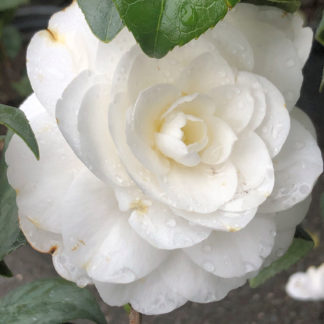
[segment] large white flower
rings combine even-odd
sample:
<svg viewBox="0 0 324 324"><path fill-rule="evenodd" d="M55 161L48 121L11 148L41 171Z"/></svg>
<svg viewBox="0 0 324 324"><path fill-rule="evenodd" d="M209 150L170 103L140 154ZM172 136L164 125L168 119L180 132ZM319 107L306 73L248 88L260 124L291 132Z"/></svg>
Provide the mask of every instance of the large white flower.
<svg viewBox="0 0 324 324"><path fill-rule="evenodd" d="M240 4L220 23L201 37L157 60L144 55L126 28L109 44L103 44L92 35L75 1L70 7L52 17L48 29L37 33L32 40L27 53L28 73L35 93L20 107L28 116L39 143L41 158L38 163L18 137L14 137L6 155L10 183L16 189L21 227L32 246L43 252L52 252L55 267L60 275L81 285L94 283L105 302L111 305L121 305L130 302L135 309L146 314L156 314L168 312L182 305L188 300L205 303L222 299L229 291L244 284L246 280L283 253L291 243L296 225L304 218L310 202L309 195L317 178L322 171L321 153L316 143L313 127L308 118L296 108L290 113L298 98L302 81L302 68L308 56L312 40L312 30L302 27L302 19L297 15L285 14L279 9Z"/></svg>

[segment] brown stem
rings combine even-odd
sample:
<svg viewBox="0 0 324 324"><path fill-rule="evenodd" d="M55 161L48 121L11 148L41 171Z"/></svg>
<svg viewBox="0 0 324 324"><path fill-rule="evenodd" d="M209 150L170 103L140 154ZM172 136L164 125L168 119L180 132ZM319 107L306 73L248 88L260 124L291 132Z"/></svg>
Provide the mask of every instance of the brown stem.
<svg viewBox="0 0 324 324"><path fill-rule="evenodd" d="M129 324L141 324L142 322L142 315L143 314L139 313L132 308L131 309L131 310L129 314Z"/></svg>

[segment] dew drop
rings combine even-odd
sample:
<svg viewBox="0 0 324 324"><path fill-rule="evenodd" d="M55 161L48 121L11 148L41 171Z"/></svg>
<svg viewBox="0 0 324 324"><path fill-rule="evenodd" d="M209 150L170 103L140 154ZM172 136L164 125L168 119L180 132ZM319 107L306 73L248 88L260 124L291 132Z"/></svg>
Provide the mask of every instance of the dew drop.
<svg viewBox="0 0 324 324"><path fill-rule="evenodd" d="M309 186L305 184L303 185L299 188L300 193L303 194L308 194L309 192Z"/></svg>
<svg viewBox="0 0 324 324"><path fill-rule="evenodd" d="M250 272L254 270L256 268L250 263L246 262L244 265L245 270L246 272Z"/></svg>
<svg viewBox="0 0 324 324"><path fill-rule="evenodd" d="M288 59L286 62L286 66L289 68L293 67L295 65L295 61L292 59Z"/></svg>

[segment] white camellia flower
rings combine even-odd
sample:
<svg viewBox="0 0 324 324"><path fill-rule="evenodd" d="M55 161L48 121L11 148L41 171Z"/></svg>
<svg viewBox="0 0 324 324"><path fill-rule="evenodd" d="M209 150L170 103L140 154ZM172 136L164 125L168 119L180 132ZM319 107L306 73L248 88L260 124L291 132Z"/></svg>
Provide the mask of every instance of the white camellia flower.
<svg viewBox="0 0 324 324"><path fill-rule="evenodd" d="M317 268L313 266L308 268L307 272L297 272L290 276L289 280L286 286L286 291L290 297L299 300L308 301L312 300L315 301L320 300L324 300L324 264L323 264Z"/></svg>
<svg viewBox="0 0 324 324"><path fill-rule="evenodd" d="M145 56L125 27L110 44L103 44L93 36L76 1L71 6L51 18L48 29L36 34L29 45L27 56L27 70L35 93L25 101L21 108L29 118L40 147L41 160L37 161L19 137L14 137L6 154L9 181L17 191L20 225L30 244L39 251L52 253L55 267L59 274L81 286L94 282L104 301L111 305L131 304L137 311L147 314L158 314L171 311L189 300L202 303L220 300L231 290L240 286L285 252L292 241L296 225L302 221L309 206L311 189L322 170L322 160L311 122L301 110L293 108L299 96L302 80L302 68L309 54L312 41L312 30L302 27L303 21L299 15L286 14L276 8L239 4L215 28L159 60Z"/></svg>

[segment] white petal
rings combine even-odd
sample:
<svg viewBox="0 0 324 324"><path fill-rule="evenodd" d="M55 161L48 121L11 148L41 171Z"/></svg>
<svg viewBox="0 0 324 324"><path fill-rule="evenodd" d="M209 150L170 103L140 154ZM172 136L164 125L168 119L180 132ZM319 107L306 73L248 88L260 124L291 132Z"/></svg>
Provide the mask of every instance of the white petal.
<svg viewBox="0 0 324 324"><path fill-rule="evenodd" d="M94 282L102 299L111 306L121 306L129 302L135 310L143 314L152 315L167 313L183 305L188 300L176 292L175 292L166 285L159 268L145 278L126 285L121 285L98 282Z"/></svg>
<svg viewBox="0 0 324 324"><path fill-rule="evenodd" d="M243 33L237 28L230 24L225 21L222 21L217 24L215 28L211 29L201 36L212 42L229 63L231 66L235 66L240 70L244 70L251 71L254 66L254 56L253 51L249 43Z"/></svg>
<svg viewBox="0 0 324 324"><path fill-rule="evenodd" d="M270 253L274 244L275 230L275 224L271 219L263 218L255 218L243 229L235 233L215 232L209 236L207 240L190 248L184 249L185 253L200 267L213 274L224 278L241 277L252 271L258 270L261 266L264 260Z"/></svg>
<svg viewBox="0 0 324 324"><path fill-rule="evenodd" d="M78 286L82 288L87 285L92 283L92 279L88 276L84 268L76 266L70 258L68 254L66 254L64 249L60 247L53 256L53 264L55 269L59 275L67 280L75 282Z"/></svg>
<svg viewBox="0 0 324 324"><path fill-rule="evenodd" d="M31 219L20 214L19 210L19 225L25 236L29 244L36 250L43 253L48 253L52 254L56 252L63 244L61 235L59 234L44 230L39 223Z"/></svg>
<svg viewBox="0 0 324 324"><path fill-rule="evenodd" d="M215 48L212 52L208 52L201 55L194 59L188 66L181 74L178 81L175 83L186 93L208 93L210 89L212 89L222 85L234 84L234 74L231 68L221 55L220 55Z"/></svg>
<svg viewBox="0 0 324 324"><path fill-rule="evenodd" d="M210 229L194 225L189 224L189 222L177 216L167 207L157 202L153 202L152 205L146 207L145 210L134 210L129 218L129 222L133 229L144 239L154 246L160 249L176 249L191 246L198 243L207 238L211 231Z"/></svg>
<svg viewBox="0 0 324 324"><path fill-rule="evenodd" d="M283 93L289 110L294 106L300 94L300 90L303 78L302 73L303 62L301 62L300 56L306 56L295 47L294 38L291 34L287 34L285 29L275 22L268 23L265 19L265 15L262 15L261 12L267 13L268 11L273 12L276 10L282 13L280 9L259 8L248 4L240 4L230 15L226 16L225 21L229 22L241 30L248 40L254 52L254 72L267 78ZM304 45L307 49L305 52L310 49L309 44L309 39ZM302 28L298 28L297 34Z"/></svg>
<svg viewBox="0 0 324 324"><path fill-rule="evenodd" d="M267 214L263 214L259 213L256 217L270 217L276 222L277 232L274 245L270 255L266 259L264 266L267 266L280 257L285 253L291 244L295 233L296 227L305 217L309 208L311 200L310 196L305 200L286 210L275 213Z"/></svg>
<svg viewBox="0 0 324 324"><path fill-rule="evenodd" d="M282 230L291 229L289 228L294 228L299 224L300 224L305 217L310 206L311 200L311 196L309 196L304 200L302 201L290 208L286 210L275 213L274 219L276 223L277 229ZM266 214L262 214L265 216L266 218Z"/></svg>
<svg viewBox="0 0 324 324"><path fill-rule="evenodd" d="M66 143L55 122L47 113L33 94L23 104L21 108L27 114L39 145L40 153L40 160L37 161L31 151L21 139L17 136L13 137L6 153L6 159L8 166L8 179L10 183L17 192L17 201L20 218L26 218L33 223L40 229L56 233L61 233L61 215L58 214L58 209L62 200L70 186L74 178L83 167L82 165Z"/></svg>
<svg viewBox="0 0 324 324"><path fill-rule="evenodd" d="M253 218L257 212L257 208L241 211L243 212L229 212L219 209L212 213L208 214L202 214L185 211L173 208L174 213L186 219L194 224L196 224L217 230L230 232L237 231L245 227Z"/></svg>
<svg viewBox="0 0 324 324"><path fill-rule="evenodd" d="M209 140L207 148L201 153L201 158L202 162L209 164L217 164L225 162L232 152L232 148L237 139L237 137L233 131L224 121L217 117L211 116L208 121L206 121L209 131Z"/></svg>
<svg viewBox="0 0 324 324"><path fill-rule="evenodd" d="M237 85L249 92L253 99L253 114L249 122L248 127L251 131L252 130L256 129L261 123L265 117L267 108L264 88L259 81L258 76L252 73L242 71L237 74ZM239 109L242 110L244 109ZM242 113L243 115L243 110ZM245 108L246 111L246 107Z"/></svg>
<svg viewBox="0 0 324 324"><path fill-rule="evenodd" d="M169 168L168 161L158 151L154 149L155 143L155 133L158 132L159 125L163 114L181 94L178 89L170 85L165 84L161 84L149 88L141 92L134 106L129 108L126 126L127 143L135 156L148 169L155 173L161 174L167 172Z"/></svg>
<svg viewBox="0 0 324 324"><path fill-rule="evenodd" d="M107 84L98 84L89 89L85 96L80 108L78 119L78 128L80 139L81 148L80 157L90 170L101 179L106 180L110 180L114 183L120 186L128 186L132 185L132 181L129 177L121 163L115 146L109 131L108 117L109 97L107 89Z"/></svg>
<svg viewBox="0 0 324 324"><path fill-rule="evenodd" d="M87 270L90 277L96 280L120 283L131 282L146 275L158 266L164 259L168 255L166 251L156 249L142 239L132 230L127 221L129 213L124 213L119 210L114 194L111 189L86 170L78 178L72 185L70 190L66 196L61 212L67 220L64 225L63 232L64 245L69 258L74 264ZM142 258L137 257L137 251L141 251Z"/></svg>
<svg viewBox="0 0 324 324"><path fill-rule="evenodd" d="M290 132L286 142L278 156L274 159L275 177L275 185L271 195L261 207L260 212L274 212L287 209L306 198L310 193L316 180L323 170L323 164L320 150L313 136L297 121L292 118Z"/></svg>
<svg viewBox="0 0 324 324"><path fill-rule="evenodd" d="M253 116L254 110L253 98L248 90L242 87L230 85L225 85L212 89L208 94L213 98L216 108L216 115L223 120L237 133L241 132L248 125L251 120Z"/></svg>
<svg viewBox="0 0 324 324"><path fill-rule="evenodd" d="M301 64L304 65L309 55L311 48L312 43L313 33L310 27L303 28L304 20L301 12L297 12L294 14L290 14L276 8L271 7L258 8L259 13L258 14L259 18L273 26L275 26L285 33L288 38L293 41L294 47L296 48Z"/></svg>
<svg viewBox="0 0 324 324"><path fill-rule="evenodd" d="M296 120L308 131L309 131L314 138L315 139L317 139L317 136L315 127L311 119L310 118L304 111L297 107L295 107L290 113L291 118L295 119Z"/></svg>
<svg viewBox="0 0 324 324"><path fill-rule="evenodd" d="M222 165L217 166L213 166L201 164L193 168L184 167L174 164L172 166L169 173L166 175L161 183L162 191L167 198L170 206L192 212L203 213L210 213L214 211L232 198L237 188L237 174L235 169L230 162L227 162Z"/></svg>
<svg viewBox="0 0 324 324"><path fill-rule="evenodd" d="M258 77L259 81L263 88L266 95L266 107L267 105L266 115L261 124L256 131L266 144L268 148L271 158L277 155L281 149L288 135L290 126L290 121L289 114L286 108L284 100L282 95L274 85L264 78Z"/></svg>
<svg viewBox="0 0 324 324"><path fill-rule="evenodd" d="M71 83L64 91L62 99L59 100L56 110L56 116L59 128L74 151L90 170L101 179L109 183L112 182L119 185L128 186L132 183L120 162L116 149L109 133L108 120L108 108L110 99L109 92L110 86L106 83L102 83L103 79L102 75L95 75L89 71L84 71L76 78Z"/></svg>
<svg viewBox="0 0 324 324"><path fill-rule="evenodd" d="M259 136L252 132L250 132L242 135L236 143L234 147L233 152L230 159L237 169L238 170L239 178L238 189L233 199L224 205L221 209L227 211L237 212L258 207L271 194L274 183L274 174L272 162L269 156L267 149Z"/></svg>
<svg viewBox="0 0 324 324"><path fill-rule="evenodd" d="M166 56L160 59L153 59L143 54L139 47L133 49L132 53L126 54L123 65L122 63L119 69L117 69L118 77L122 83L126 83L128 86L129 99L134 102L141 91L156 84L165 83L173 84L177 86L178 84L177 80L181 72L198 56L214 48L211 43L201 38L197 40L193 40L184 46L180 47L176 47L173 51L169 52ZM123 91L123 88L117 86L118 91Z"/></svg>
<svg viewBox="0 0 324 324"><path fill-rule="evenodd" d="M116 36L113 40L108 43L100 42L98 43L98 47L96 53L96 60L94 68L98 74L105 73L107 80L108 78L107 82L112 83L116 68L120 61L121 57L131 49L136 43L134 38L131 32L127 28L123 28Z"/></svg>
<svg viewBox="0 0 324 324"><path fill-rule="evenodd" d="M231 290L241 286L245 283L246 279L244 278L224 278L218 277L204 270L195 264L183 253L179 251L179 252L172 255L167 262L162 265L160 272L167 286L187 299L194 302L201 303L206 303L220 300L224 298L228 293Z"/></svg>
<svg viewBox="0 0 324 324"><path fill-rule="evenodd" d="M73 4L64 10L53 15L49 22L49 26L47 30L38 32L33 38L28 48L27 55L27 67L28 75L34 90L39 100L49 112L54 113L56 103L65 88L75 76L83 70L89 68L94 63L96 48L99 42L90 30L81 11L75 1Z"/></svg>

